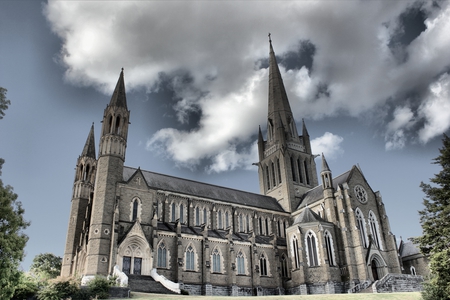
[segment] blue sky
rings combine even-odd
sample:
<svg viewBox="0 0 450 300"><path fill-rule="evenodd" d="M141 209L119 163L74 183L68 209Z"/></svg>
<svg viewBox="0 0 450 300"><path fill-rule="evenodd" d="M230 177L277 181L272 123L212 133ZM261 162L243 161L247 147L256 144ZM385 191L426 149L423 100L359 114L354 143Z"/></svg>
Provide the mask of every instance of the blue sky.
<svg viewBox="0 0 450 300"><path fill-rule="evenodd" d="M250 1L110 1L0 1L0 86L7 89L11 105L0 125L0 156L6 160L1 180L13 186L26 211L25 216L32 224L26 231L30 238L22 267L27 270L35 254L47 252L63 255L76 160L81 153L91 125L94 121L97 146L103 111L110 98L121 68L125 69L128 106L131 112L126 162L128 166L259 193L257 170L251 163L257 161L256 141L259 124L265 130L267 117L268 47L267 33L271 32L274 47L297 124L304 118L313 143L313 153L324 152L334 177L359 164L372 188L381 191L394 235L405 238L421 234L417 211L422 208L421 181L428 181L439 169L431 162L438 155L442 134L450 128L450 57L450 11L449 2L375 1L298 1L294 2Z"/></svg>

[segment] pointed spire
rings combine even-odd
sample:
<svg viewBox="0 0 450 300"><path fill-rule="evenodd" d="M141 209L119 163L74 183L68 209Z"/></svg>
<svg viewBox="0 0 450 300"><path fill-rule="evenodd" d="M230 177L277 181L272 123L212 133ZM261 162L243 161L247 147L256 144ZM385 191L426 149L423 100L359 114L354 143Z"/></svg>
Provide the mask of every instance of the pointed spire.
<svg viewBox="0 0 450 300"><path fill-rule="evenodd" d="M303 118L302 120L302 134L304 137L309 136L309 134L306 127L304 120Z"/></svg>
<svg viewBox="0 0 450 300"><path fill-rule="evenodd" d="M87 139L81 155L82 156L90 157L95 159L96 157L95 148L94 129L94 124L93 122Z"/></svg>
<svg viewBox="0 0 450 300"><path fill-rule="evenodd" d="M282 118L284 124L289 124L288 118L293 119L293 116L288 99L283 82L281 75L272 45L269 33L270 52L269 65L269 102L268 115L269 119L275 119L276 114L280 114ZM278 126L274 124L276 129Z"/></svg>
<svg viewBox="0 0 450 300"><path fill-rule="evenodd" d="M125 89L124 76L123 67L120 74L120 75L113 94L109 105L112 106L123 107L127 110L127 105Z"/></svg>
<svg viewBox="0 0 450 300"><path fill-rule="evenodd" d="M322 154L322 172L330 172L330 169L323 153Z"/></svg>

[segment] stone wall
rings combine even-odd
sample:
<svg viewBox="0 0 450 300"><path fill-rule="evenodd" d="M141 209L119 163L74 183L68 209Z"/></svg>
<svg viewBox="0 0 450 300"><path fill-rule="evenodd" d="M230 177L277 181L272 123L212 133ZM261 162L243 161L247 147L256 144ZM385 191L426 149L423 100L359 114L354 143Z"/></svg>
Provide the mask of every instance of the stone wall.
<svg viewBox="0 0 450 300"><path fill-rule="evenodd" d="M376 293L401 292L417 292L422 290L423 276L417 276L406 274L388 274L378 281L373 284L373 292Z"/></svg>

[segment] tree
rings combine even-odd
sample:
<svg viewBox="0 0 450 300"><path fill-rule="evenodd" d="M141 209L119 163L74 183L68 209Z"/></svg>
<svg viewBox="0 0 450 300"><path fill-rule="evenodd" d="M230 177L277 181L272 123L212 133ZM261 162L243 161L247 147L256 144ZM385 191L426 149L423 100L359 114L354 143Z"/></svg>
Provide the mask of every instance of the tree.
<svg viewBox="0 0 450 300"><path fill-rule="evenodd" d="M423 299L450 299L450 260L450 138L444 134L443 142L443 146L440 150L440 155L434 159L434 163L442 167L441 171L429 180L434 184L432 185L421 182L421 187L426 196L423 201L424 209L419 211L420 221L423 231L423 235L413 240L414 242L418 243L422 252L430 261L430 267L432 276L425 288L423 295Z"/></svg>
<svg viewBox="0 0 450 300"><path fill-rule="evenodd" d="M55 278L60 275L62 262L62 258L51 253L42 253L34 256L33 262L31 266L30 271L34 274L40 279L45 279L43 280Z"/></svg>
<svg viewBox="0 0 450 300"><path fill-rule="evenodd" d="M20 278L20 273L18 270L19 262L24 258L24 248L28 238L22 231L30 224L23 219L24 210L20 201L17 201L17 194L14 193L12 187L8 185L4 186L0 178L0 299L10 299ZM1 170L4 160L0 158L0 176Z"/></svg>
<svg viewBox="0 0 450 300"><path fill-rule="evenodd" d="M24 248L28 238L22 231L30 224L23 219L24 210L20 201L17 201L17 194L14 193L12 187L8 185L5 186L0 178L0 299L10 299L14 293L15 287L19 282L21 273L18 270L19 262L24 258ZM6 99L6 89L0 87L0 119L3 119L4 113L11 101ZM0 177L2 167L4 160L0 158Z"/></svg>
<svg viewBox="0 0 450 300"><path fill-rule="evenodd" d="M6 97L7 90L4 88L0 87L0 119L3 119L4 114L5 115L4 111L8 108L8 105L10 105L10 99L9 101Z"/></svg>

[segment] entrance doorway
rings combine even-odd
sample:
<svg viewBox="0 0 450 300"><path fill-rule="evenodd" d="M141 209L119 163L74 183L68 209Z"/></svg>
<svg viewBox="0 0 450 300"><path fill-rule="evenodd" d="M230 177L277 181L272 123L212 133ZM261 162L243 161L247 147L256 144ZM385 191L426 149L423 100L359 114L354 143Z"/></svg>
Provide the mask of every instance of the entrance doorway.
<svg viewBox="0 0 450 300"><path fill-rule="evenodd" d="M130 274L141 275L142 263L142 258L140 258L134 257L132 261L132 257L126 256L124 256L123 259L122 270L125 274L129 275ZM133 264L131 263L133 260ZM130 271L132 270L133 272Z"/></svg>
<svg viewBox="0 0 450 300"><path fill-rule="evenodd" d="M379 277L378 270L378 264L376 260L374 259L372 259L371 264L371 268L373 280L376 281L380 279Z"/></svg>

